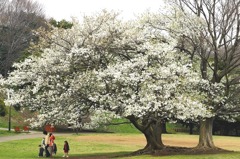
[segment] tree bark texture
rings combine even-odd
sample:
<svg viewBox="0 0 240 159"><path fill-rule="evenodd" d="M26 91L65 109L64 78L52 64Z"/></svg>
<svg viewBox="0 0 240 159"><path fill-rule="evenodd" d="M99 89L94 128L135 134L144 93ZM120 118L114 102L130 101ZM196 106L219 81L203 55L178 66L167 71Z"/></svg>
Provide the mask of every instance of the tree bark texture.
<svg viewBox="0 0 240 159"><path fill-rule="evenodd" d="M208 149L215 148L215 147L212 136L213 122L214 119L212 118L208 118L206 119L201 121L200 123L200 127L199 142L197 146L197 148L201 148Z"/></svg>
<svg viewBox="0 0 240 159"><path fill-rule="evenodd" d="M145 150L151 150L149 151L163 149L165 147L162 141L162 124L161 122L157 122L152 124L147 128L147 129L142 132L144 133L147 143L144 149Z"/></svg>
<svg viewBox="0 0 240 159"><path fill-rule="evenodd" d="M131 122L137 129L143 133L146 139L147 144L146 145L144 148L136 152L136 153L147 154L145 153L150 153L155 150L160 150L164 148L166 148L165 147L162 141L162 133L163 123L159 120L152 121L147 123L143 121L139 122L139 120L133 117L129 117L131 118L128 118Z"/></svg>

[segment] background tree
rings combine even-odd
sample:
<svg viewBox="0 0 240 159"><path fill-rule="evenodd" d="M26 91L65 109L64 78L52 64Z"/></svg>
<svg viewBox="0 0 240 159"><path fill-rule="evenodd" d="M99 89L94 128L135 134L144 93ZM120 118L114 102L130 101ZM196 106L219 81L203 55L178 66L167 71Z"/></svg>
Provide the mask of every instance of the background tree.
<svg viewBox="0 0 240 159"><path fill-rule="evenodd" d="M0 0L0 13L4 12L3 11L6 6L6 4L7 0Z"/></svg>
<svg viewBox="0 0 240 159"><path fill-rule="evenodd" d="M240 126L239 117L237 117L235 122L231 122L224 120L220 118L215 118L213 126L213 133L214 135L231 136L239 136L240 132L239 129L240 131Z"/></svg>
<svg viewBox="0 0 240 159"><path fill-rule="evenodd" d="M5 116L6 114L6 108L3 98L0 98L0 116Z"/></svg>
<svg viewBox="0 0 240 159"><path fill-rule="evenodd" d="M5 97L4 89L1 85L0 88L0 116L5 116L7 111L6 112L6 107L4 101L4 95ZM2 79L1 81L2 77L0 75L0 83L2 83Z"/></svg>
<svg viewBox="0 0 240 159"><path fill-rule="evenodd" d="M49 20L49 23L55 27L66 29L68 29L72 27L73 25L73 23L65 20L64 19L60 21L56 21L56 20L52 18L52 19Z"/></svg>
<svg viewBox="0 0 240 159"><path fill-rule="evenodd" d="M34 35L32 31L33 30L45 25L44 14L43 16L42 8L37 2L33 2L29 0L6 0L1 2L1 6L0 11L1 9L0 22L0 63L0 68L1 68L0 72L3 76L7 76L7 74L10 69L13 62L21 56L23 50L27 48L32 40L34 42ZM4 8L3 6L4 3Z"/></svg>

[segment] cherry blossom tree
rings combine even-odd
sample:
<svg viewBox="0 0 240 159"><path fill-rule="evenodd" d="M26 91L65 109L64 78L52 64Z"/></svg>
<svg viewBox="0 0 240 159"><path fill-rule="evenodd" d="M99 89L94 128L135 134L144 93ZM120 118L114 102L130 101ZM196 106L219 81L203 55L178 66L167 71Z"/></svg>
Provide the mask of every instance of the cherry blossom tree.
<svg viewBox="0 0 240 159"><path fill-rule="evenodd" d="M137 129L141 131L146 137L147 143L143 151L150 151L156 149L161 149L165 147L162 142L161 135L162 122L166 121L174 121L180 119L186 121L197 121L203 118L209 118L213 115L207 106L206 99L210 92L213 96L219 92L221 88L219 85L212 85L206 80L201 78L200 73L194 66L196 63L192 61L190 56L180 53L175 47L178 41L161 30L150 27L141 19L137 21L123 22L117 19L117 14L104 11L98 15L85 17L83 22L81 23L75 21L72 28L68 29L54 28L49 36L43 39L43 53L39 56L31 56L21 63L14 63L15 69L3 83L6 87L14 89L14 97L11 102L19 104L39 113L36 119L31 120L34 126L39 126L47 123L56 124L71 124L76 127L82 126L83 122L86 118L90 118L93 123L83 126L96 126L99 121L106 122L109 118L119 116L129 119Z"/></svg>

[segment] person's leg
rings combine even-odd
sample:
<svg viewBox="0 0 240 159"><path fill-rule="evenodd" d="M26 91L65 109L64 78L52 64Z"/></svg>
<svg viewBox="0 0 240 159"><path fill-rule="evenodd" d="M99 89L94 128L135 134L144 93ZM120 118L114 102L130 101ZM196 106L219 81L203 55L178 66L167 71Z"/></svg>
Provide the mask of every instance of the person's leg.
<svg viewBox="0 0 240 159"><path fill-rule="evenodd" d="M49 146L48 149L50 155L52 158L52 146Z"/></svg>
<svg viewBox="0 0 240 159"><path fill-rule="evenodd" d="M44 149L42 148L40 148L39 151L39 156L42 157L43 157L43 153Z"/></svg>
<svg viewBox="0 0 240 159"><path fill-rule="evenodd" d="M45 148L46 157L50 157L50 154L48 149L49 145L48 144Z"/></svg>

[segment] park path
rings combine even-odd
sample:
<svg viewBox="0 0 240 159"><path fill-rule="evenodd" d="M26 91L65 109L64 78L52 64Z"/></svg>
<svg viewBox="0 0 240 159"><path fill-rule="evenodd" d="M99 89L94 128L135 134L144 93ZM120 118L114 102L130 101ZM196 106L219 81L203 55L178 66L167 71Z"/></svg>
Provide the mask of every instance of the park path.
<svg viewBox="0 0 240 159"><path fill-rule="evenodd" d="M34 131L30 130L29 133L24 132L22 133L16 134L18 135L5 136L1 136L0 138L0 142L4 142L17 140L28 139L33 138L44 137L44 133L43 135L42 131ZM74 133L60 133L54 132L54 136L63 136L72 134ZM7 129L1 128L0 129L4 130L8 130ZM14 131L13 129L12 131Z"/></svg>

